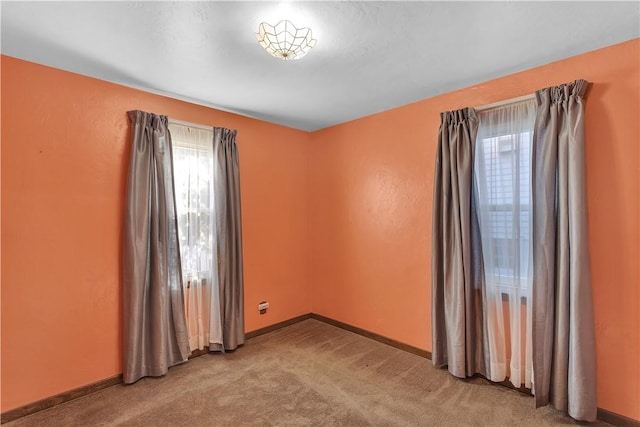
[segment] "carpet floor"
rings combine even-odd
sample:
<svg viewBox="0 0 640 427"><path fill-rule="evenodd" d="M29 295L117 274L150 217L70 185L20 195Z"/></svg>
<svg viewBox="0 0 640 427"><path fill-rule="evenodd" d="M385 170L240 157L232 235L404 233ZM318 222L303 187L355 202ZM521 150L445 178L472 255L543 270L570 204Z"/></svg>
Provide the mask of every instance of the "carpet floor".
<svg viewBox="0 0 640 427"><path fill-rule="evenodd" d="M170 369L168 374L159 378L145 378L132 385L117 385L5 424L6 427L31 426L362 426L368 425L401 426L530 426L573 425L578 424L561 413L548 407L534 409L533 398L479 378L464 380L454 378L445 370L435 369L428 360L313 319L309 319L251 339L237 351L223 355L214 353L198 357ZM592 425L609 425L599 422Z"/></svg>

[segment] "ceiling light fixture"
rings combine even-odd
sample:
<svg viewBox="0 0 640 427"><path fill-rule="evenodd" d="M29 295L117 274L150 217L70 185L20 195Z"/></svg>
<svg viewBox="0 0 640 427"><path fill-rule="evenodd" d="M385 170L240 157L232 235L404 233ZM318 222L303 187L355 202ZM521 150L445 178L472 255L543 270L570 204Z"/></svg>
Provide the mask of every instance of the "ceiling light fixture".
<svg viewBox="0 0 640 427"><path fill-rule="evenodd" d="M285 60L299 59L306 55L316 44L316 40L312 38L312 33L310 28L296 28L292 22L287 20L283 20L274 26L264 22L260 24L256 37L259 43L268 53L277 58Z"/></svg>

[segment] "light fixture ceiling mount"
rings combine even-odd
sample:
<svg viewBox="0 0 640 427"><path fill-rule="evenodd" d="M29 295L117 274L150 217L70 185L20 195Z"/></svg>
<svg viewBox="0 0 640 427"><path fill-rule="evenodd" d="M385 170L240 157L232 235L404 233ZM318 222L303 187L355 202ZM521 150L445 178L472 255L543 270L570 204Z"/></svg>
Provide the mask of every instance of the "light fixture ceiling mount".
<svg viewBox="0 0 640 427"><path fill-rule="evenodd" d="M296 28L292 22L287 20L283 20L274 26L264 22L260 24L256 37L259 43L268 53L277 58L284 60L290 60L302 58L316 45L316 41L312 36L311 28Z"/></svg>

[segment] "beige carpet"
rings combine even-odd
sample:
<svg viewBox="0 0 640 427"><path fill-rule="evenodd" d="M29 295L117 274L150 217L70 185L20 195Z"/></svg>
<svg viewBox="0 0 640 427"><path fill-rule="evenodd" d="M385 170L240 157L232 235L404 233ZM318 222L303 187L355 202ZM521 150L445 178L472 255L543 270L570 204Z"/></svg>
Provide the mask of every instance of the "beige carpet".
<svg viewBox="0 0 640 427"><path fill-rule="evenodd" d="M130 386L118 385L6 424L7 427L26 426L212 426L275 425L358 426L362 425L427 426L456 425L520 426L563 425L576 423L561 413L547 407L535 410L532 398L515 391L477 379L463 381L452 377L445 371L433 368L430 361L313 319L309 319L251 340L234 353L204 355L172 369L163 378L145 378Z"/></svg>

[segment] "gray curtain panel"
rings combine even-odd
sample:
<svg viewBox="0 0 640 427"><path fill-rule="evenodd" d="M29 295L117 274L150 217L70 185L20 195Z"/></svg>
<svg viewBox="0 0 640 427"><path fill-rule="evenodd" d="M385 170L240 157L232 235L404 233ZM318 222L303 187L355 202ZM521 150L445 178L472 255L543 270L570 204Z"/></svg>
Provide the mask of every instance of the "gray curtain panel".
<svg viewBox="0 0 640 427"><path fill-rule="evenodd" d="M180 265L172 164L172 148L166 117L140 111L131 111L127 113L131 123L131 152L123 229L122 265L123 376L124 383L132 383L145 376L159 376L165 374L170 366L186 361L190 353L189 348Z"/></svg>
<svg viewBox="0 0 640 427"><path fill-rule="evenodd" d="M538 105L533 142L533 236L534 240L533 341L533 362L536 406L551 404L559 410L567 411L572 418L593 422L596 418L596 371L594 325L590 276L590 263L588 243L587 205L585 179L585 158L583 97L588 84L584 79L572 83L540 90L536 93Z"/></svg>
<svg viewBox="0 0 640 427"><path fill-rule="evenodd" d="M244 330L243 269L242 229L238 148L236 142L236 131L215 127L213 140L214 150L214 190L217 240L218 268L218 275L223 344L217 348L212 344L209 350L232 350L243 344L245 339Z"/></svg>
<svg viewBox="0 0 640 427"><path fill-rule="evenodd" d="M479 373L485 376L489 374L484 351L484 341L486 336L483 306L483 299L481 247L478 219L473 188L473 159L478 123L475 111L471 108L442 113L435 167L432 230L432 360L435 367L448 366L448 370L455 376L463 378Z"/></svg>

